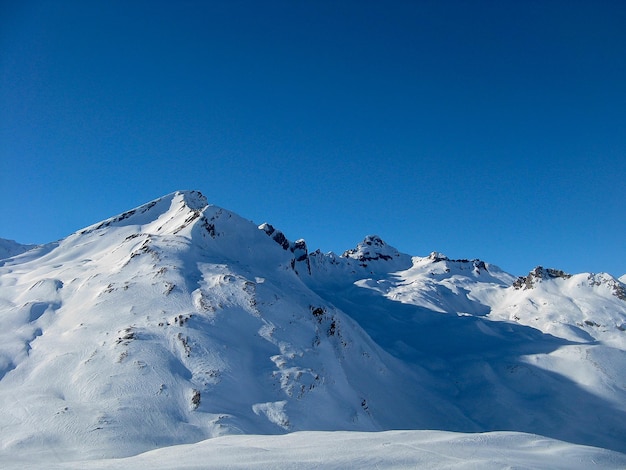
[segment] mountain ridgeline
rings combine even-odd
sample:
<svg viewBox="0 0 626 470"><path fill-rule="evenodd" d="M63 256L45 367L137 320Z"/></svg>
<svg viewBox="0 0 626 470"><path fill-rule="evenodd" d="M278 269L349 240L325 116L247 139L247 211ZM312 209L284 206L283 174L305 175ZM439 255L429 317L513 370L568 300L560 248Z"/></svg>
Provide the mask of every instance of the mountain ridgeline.
<svg viewBox="0 0 626 470"><path fill-rule="evenodd" d="M519 279L482 260L453 260L436 251L425 257L402 254L373 234L341 255L309 250L304 240L291 241L271 224L257 225L210 203L197 191L179 191L91 226L54 243L7 252L0 269L0 453L32 452L52 456L61 450L70 458L121 457L168 445L190 443L227 434L274 434L308 430L372 431L398 429L426 429L470 432L507 430L531 433L626 453L626 285L607 274L569 274L539 267Z"/></svg>

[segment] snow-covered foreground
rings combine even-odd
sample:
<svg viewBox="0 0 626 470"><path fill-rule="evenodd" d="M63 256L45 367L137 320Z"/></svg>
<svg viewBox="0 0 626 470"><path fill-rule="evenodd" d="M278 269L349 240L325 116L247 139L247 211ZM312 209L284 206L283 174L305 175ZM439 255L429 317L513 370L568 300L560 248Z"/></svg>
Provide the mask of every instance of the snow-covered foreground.
<svg viewBox="0 0 626 470"><path fill-rule="evenodd" d="M498 432L475 434L466 434L437 431L388 431L374 433L352 432L300 432L276 436L247 435L218 437L194 444L166 447L128 458L55 463L50 461L43 463L26 458L0 462L5 470L28 468L35 470L72 469L88 470L103 469L198 469L342 469L353 468L363 469L477 469L481 470L511 468L580 470L599 469L626 469L626 455L597 448L575 445L534 435L510 432Z"/></svg>
<svg viewBox="0 0 626 470"><path fill-rule="evenodd" d="M328 464L342 466L377 449L376 458L434 458L434 454L406 454L424 446L431 451L441 444L451 466L457 451L467 453L460 465L471 465L485 454L495 463L501 454L523 464L551 458L593 454L594 459L610 454L573 443L626 453L626 284L604 273L569 274L539 267L520 279L480 260L452 260L437 252L423 257L402 254L374 235L342 254L309 252L303 240L292 242L270 224L257 225L208 202L199 192L176 192L79 231L58 242L33 248L7 242L16 252L0 262L0 464L26 457L34 462L91 461L80 465L116 465L119 458L131 457L152 467L217 452L213 447L232 446L240 451L219 458L249 458L244 465L263 461L264 454L278 465L290 466L303 458L322 456ZM357 434L393 430L442 430L466 434L427 432ZM309 431L352 431L356 434L313 434ZM469 434L510 430L526 434ZM228 463L206 457L215 466ZM180 444L193 444L193 454L184 448Z"/></svg>

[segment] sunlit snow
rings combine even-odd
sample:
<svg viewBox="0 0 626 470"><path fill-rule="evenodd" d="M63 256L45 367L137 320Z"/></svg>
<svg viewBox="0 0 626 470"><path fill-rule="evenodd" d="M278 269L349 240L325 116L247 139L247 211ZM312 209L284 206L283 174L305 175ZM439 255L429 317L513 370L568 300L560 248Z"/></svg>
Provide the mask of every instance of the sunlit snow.
<svg viewBox="0 0 626 470"><path fill-rule="evenodd" d="M0 264L0 458L3 464L72 468L172 468L313 467L323 462L330 467L388 468L420 465L455 468L498 468L505 464L587 469L590 461L608 469L626 465L626 438L626 285L607 274L569 274L539 268L521 280L482 260L451 260L436 251L424 257L402 254L373 234L342 255L308 251L304 240L292 242L268 223L259 227L229 211L209 204L198 191L177 192L79 231L58 242L10 254Z"/></svg>

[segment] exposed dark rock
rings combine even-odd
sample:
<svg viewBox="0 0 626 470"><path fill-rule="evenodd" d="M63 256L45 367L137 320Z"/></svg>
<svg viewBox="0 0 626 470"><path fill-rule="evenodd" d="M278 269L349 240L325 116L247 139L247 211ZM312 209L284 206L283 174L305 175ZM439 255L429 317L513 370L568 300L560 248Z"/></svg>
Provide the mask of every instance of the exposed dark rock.
<svg viewBox="0 0 626 470"><path fill-rule="evenodd" d="M476 270L480 271L481 269L485 271L488 271L485 263L484 262L484 261L476 259L477 260L472 260L474 266Z"/></svg>
<svg viewBox="0 0 626 470"><path fill-rule="evenodd" d="M613 295L622 300L626 300L626 287L619 281L608 275L602 273L600 274L591 274L588 276L588 280L591 285L599 286L603 284L607 285L613 291Z"/></svg>
<svg viewBox="0 0 626 470"><path fill-rule="evenodd" d="M297 267L296 263L305 262L309 275L311 271L310 263L308 257L309 256L307 246L305 240L300 239L293 243L289 241L281 231L277 230L270 224L265 223L257 227L265 232L269 236L285 250L289 250L294 254L294 258L291 262L291 268L297 271Z"/></svg>
<svg viewBox="0 0 626 470"><path fill-rule="evenodd" d="M446 261L452 263L459 263L464 265L471 264L475 272L479 274L482 270L488 272L487 266L485 262L479 259L451 259L441 253L437 252L431 252L427 258L433 262L433 263L437 262ZM450 272L449 267L444 271Z"/></svg>
<svg viewBox="0 0 626 470"><path fill-rule="evenodd" d="M446 261L450 259L449 258L441 253L437 252L431 252L428 257L428 259L432 260L434 262Z"/></svg>
<svg viewBox="0 0 626 470"><path fill-rule="evenodd" d="M199 406L201 402L201 393L198 389L193 389L192 394L191 400L192 408L196 410Z"/></svg>
<svg viewBox="0 0 626 470"><path fill-rule="evenodd" d="M206 231L212 238L216 238L216 229L214 224L209 222L206 218L203 217L202 221L202 225Z"/></svg>
<svg viewBox="0 0 626 470"><path fill-rule="evenodd" d="M325 309L324 309L320 307L315 307L311 306L311 311L313 316L319 320L317 321L321 321L321 316L322 318L325 313Z"/></svg>
<svg viewBox="0 0 626 470"><path fill-rule="evenodd" d="M614 295L617 297L622 300L626 301L626 289L623 284L617 283L617 282L613 285Z"/></svg>
<svg viewBox="0 0 626 470"><path fill-rule="evenodd" d="M277 230L270 224L265 223L258 227L262 230L275 241L285 250L288 250L290 247L290 242L281 231Z"/></svg>
<svg viewBox="0 0 626 470"><path fill-rule="evenodd" d="M558 278L569 279L572 275L564 272L564 271L538 266L526 276L521 276L513 283L513 287L517 289L529 289L533 288L535 283L539 282L543 279L553 279Z"/></svg>
<svg viewBox="0 0 626 470"><path fill-rule="evenodd" d="M308 253L307 246L305 240L301 239L294 242L292 250L294 254L296 262L305 261L308 257Z"/></svg>
<svg viewBox="0 0 626 470"><path fill-rule="evenodd" d="M394 257L388 253L393 252L397 253L394 249L388 246L381 238L376 235L370 235L365 238L363 242L359 243L356 248L347 250L342 255L342 257L354 259L360 261L362 266L366 267L367 266L366 262L380 260L390 260Z"/></svg>

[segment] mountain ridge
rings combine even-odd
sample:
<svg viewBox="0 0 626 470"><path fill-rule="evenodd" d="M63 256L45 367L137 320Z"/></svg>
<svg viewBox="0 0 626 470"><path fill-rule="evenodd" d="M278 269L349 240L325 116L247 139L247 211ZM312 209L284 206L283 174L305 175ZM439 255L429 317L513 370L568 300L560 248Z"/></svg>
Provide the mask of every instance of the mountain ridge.
<svg viewBox="0 0 626 470"><path fill-rule="evenodd" d="M190 443L220 435L325 430L437 429L466 432L514 430L625 452L626 391L620 378L626 376L626 301L620 297L624 283L608 275L576 274L539 269L519 279L482 260L451 260L436 251L425 257L404 255L373 234L342 255L308 251L305 240L290 241L271 224L255 224L210 203L197 191L178 191L83 229L63 239L0 262L0 315L6 327L0 333L0 417L7 426L0 431L0 454L26 450L51 455L60 447L70 458L121 457L168 445Z"/></svg>

